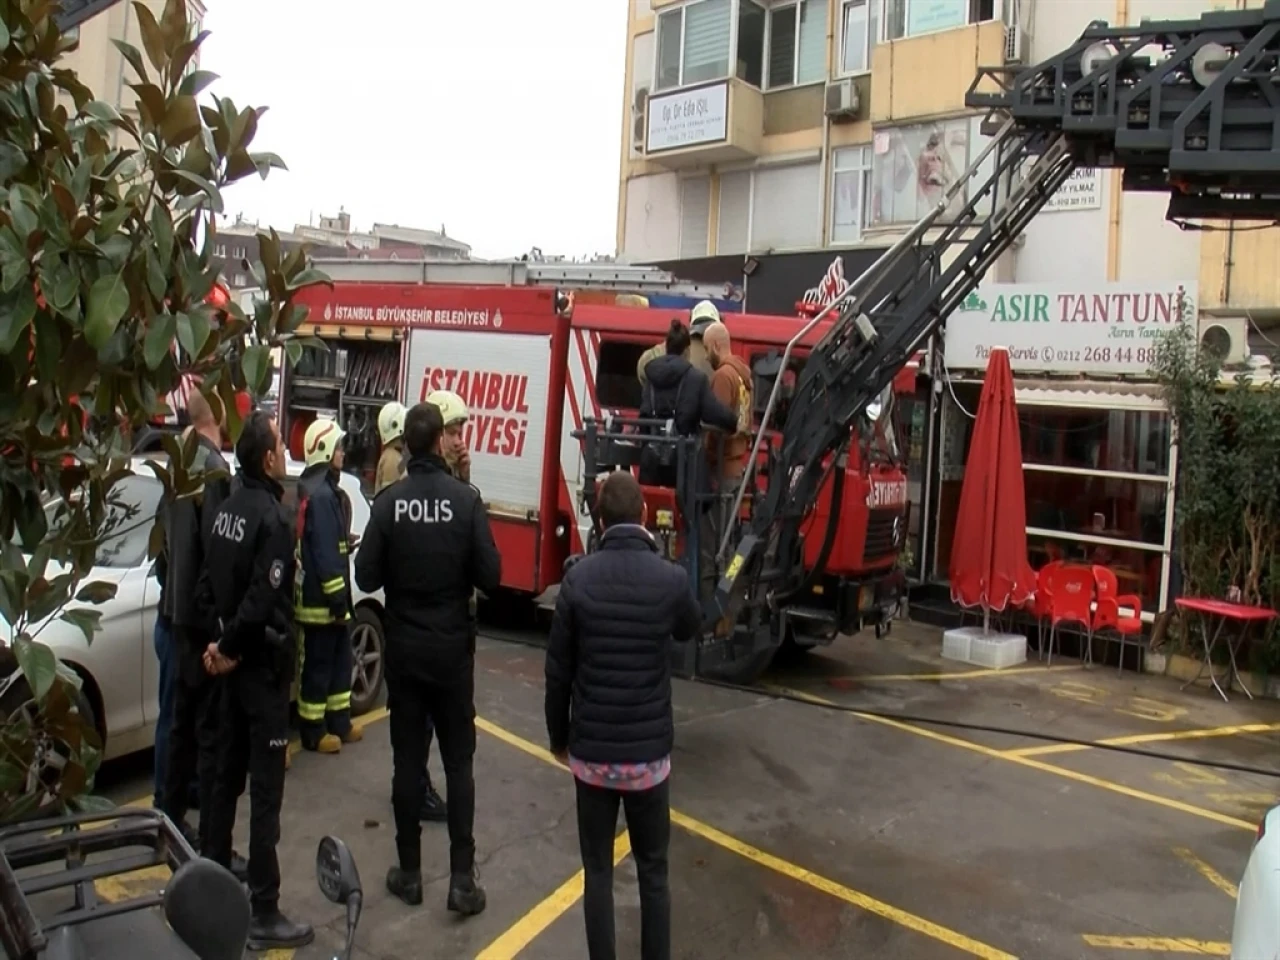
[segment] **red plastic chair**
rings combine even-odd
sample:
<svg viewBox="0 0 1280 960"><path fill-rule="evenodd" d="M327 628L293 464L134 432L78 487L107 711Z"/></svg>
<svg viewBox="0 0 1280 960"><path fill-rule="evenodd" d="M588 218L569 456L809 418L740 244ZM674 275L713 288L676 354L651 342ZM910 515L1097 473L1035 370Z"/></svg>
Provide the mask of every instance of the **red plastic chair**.
<svg viewBox="0 0 1280 960"><path fill-rule="evenodd" d="M1103 630L1114 631L1118 636L1121 646L1121 651L1118 672L1123 670L1124 647L1127 638L1140 636L1143 628L1141 617L1141 599L1135 594L1118 595L1118 580L1116 574L1107 567L1095 565L1092 569L1097 591L1096 609L1092 626L1095 633ZM1132 608L1132 616L1122 615L1121 607Z"/></svg>
<svg viewBox="0 0 1280 960"><path fill-rule="evenodd" d="M1043 629L1045 622L1051 616L1052 577L1063 565L1062 560L1051 560L1037 571L1036 591L1027 608L1036 621L1037 627L1038 655L1040 659L1044 659L1044 636Z"/></svg>
<svg viewBox="0 0 1280 960"><path fill-rule="evenodd" d="M1092 608L1095 585L1093 572L1090 567L1078 565L1063 565L1052 573L1050 579L1049 619L1051 625L1048 656L1048 665L1052 664L1052 655L1058 627L1065 623L1077 623L1085 628L1087 635L1086 655L1091 659L1093 624Z"/></svg>

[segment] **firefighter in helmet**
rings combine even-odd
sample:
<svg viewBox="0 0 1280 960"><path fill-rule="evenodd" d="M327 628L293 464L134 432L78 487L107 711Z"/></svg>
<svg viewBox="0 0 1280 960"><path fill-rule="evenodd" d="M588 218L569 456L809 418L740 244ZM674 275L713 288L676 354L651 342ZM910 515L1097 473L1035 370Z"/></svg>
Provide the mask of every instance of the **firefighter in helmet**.
<svg viewBox="0 0 1280 960"><path fill-rule="evenodd" d="M374 496L405 475L405 459L403 447L403 435L406 410L402 403L391 401L382 407L378 415L377 426L383 449L377 465Z"/></svg>
<svg viewBox="0 0 1280 960"><path fill-rule="evenodd" d="M444 426L442 445L443 456L452 474L465 483L470 483L470 459L466 444L465 428L470 415L465 402L457 393L445 390L436 390L426 397L426 402L433 404L440 410Z"/></svg>
<svg viewBox="0 0 1280 960"><path fill-rule="evenodd" d="M304 439L305 469L298 484L297 563L295 619L303 638L302 672L298 703L302 747L325 754L339 753L343 744L362 740L362 731L351 724L352 647L347 633L352 610L347 512L338 480L344 462L343 441L345 433L333 419L317 418L307 429Z"/></svg>
<svg viewBox="0 0 1280 960"><path fill-rule="evenodd" d="M719 310L711 300L703 300L694 306L690 314L689 329L691 340L687 353L687 359L694 368L700 370L710 379L714 372L703 343L703 334L712 323L722 322ZM637 376L642 386L647 382L645 370L649 363L666 352L665 340L650 348L641 355L637 365Z"/></svg>

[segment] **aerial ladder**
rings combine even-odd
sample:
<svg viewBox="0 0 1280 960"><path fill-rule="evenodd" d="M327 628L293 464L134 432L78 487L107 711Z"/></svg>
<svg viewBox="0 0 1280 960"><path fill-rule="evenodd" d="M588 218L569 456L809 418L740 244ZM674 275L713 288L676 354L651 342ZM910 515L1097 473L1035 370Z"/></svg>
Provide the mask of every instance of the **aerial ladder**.
<svg viewBox="0 0 1280 960"><path fill-rule="evenodd" d="M827 320L831 328L811 352L794 387L786 417L765 455L768 486L761 492L752 477L777 408L782 377L775 379L731 517L718 537L720 580L704 608L705 635L697 651L696 673L746 683L766 668L780 642L781 613L821 574L821 564L805 572L802 554L802 524L869 407L883 396L897 373L967 297L1078 165L1122 169L1124 190L1169 193L1168 219L1280 220L1280 0L1269 0L1261 10L1204 13L1198 20L1149 22L1120 28L1092 22L1073 46L1036 66L983 68L966 95L966 106L988 110L983 129L992 138L974 162L931 211L834 302L799 329L786 348L781 366L812 328ZM747 520L736 519L750 489L755 490Z"/></svg>

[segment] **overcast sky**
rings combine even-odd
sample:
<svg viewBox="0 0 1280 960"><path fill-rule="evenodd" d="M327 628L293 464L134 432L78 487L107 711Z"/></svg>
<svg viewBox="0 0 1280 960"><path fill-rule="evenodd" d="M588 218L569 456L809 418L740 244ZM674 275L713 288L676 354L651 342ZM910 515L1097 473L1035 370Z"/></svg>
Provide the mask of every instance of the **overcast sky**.
<svg viewBox="0 0 1280 960"><path fill-rule="evenodd" d="M291 169L240 184L226 195L226 210L284 230L345 206L359 230L378 222L437 229L472 245L477 257L520 255L536 244L546 253L577 255L614 251L628 0L215 0L207 0L201 67L221 76L211 90L238 103L270 107L260 126L254 147L279 153Z"/></svg>

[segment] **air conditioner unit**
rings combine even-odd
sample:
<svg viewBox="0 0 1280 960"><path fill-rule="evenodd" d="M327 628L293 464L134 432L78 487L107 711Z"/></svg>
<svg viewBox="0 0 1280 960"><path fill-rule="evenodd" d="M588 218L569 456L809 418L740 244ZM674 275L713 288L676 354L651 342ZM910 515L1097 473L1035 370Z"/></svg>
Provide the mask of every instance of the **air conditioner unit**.
<svg viewBox="0 0 1280 960"><path fill-rule="evenodd" d="M1200 349L1217 356L1221 362L1227 365L1243 364L1248 358L1250 353L1248 342L1249 323L1247 318L1242 316L1228 316L1226 317L1202 317L1199 326L1199 341Z"/></svg>
<svg viewBox="0 0 1280 960"><path fill-rule="evenodd" d="M1006 64L1024 64L1028 62L1028 40L1027 35L1020 26L1016 25L1006 25L1004 36L1004 59Z"/></svg>
<svg viewBox="0 0 1280 960"><path fill-rule="evenodd" d="M636 91L632 108L632 148L633 152L642 156L645 151L646 127L646 110L649 91L647 87L641 87Z"/></svg>
<svg viewBox="0 0 1280 960"><path fill-rule="evenodd" d="M825 115L829 118L856 118L860 108L858 92L853 78L846 78L827 82L825 93Z"/></svg>

